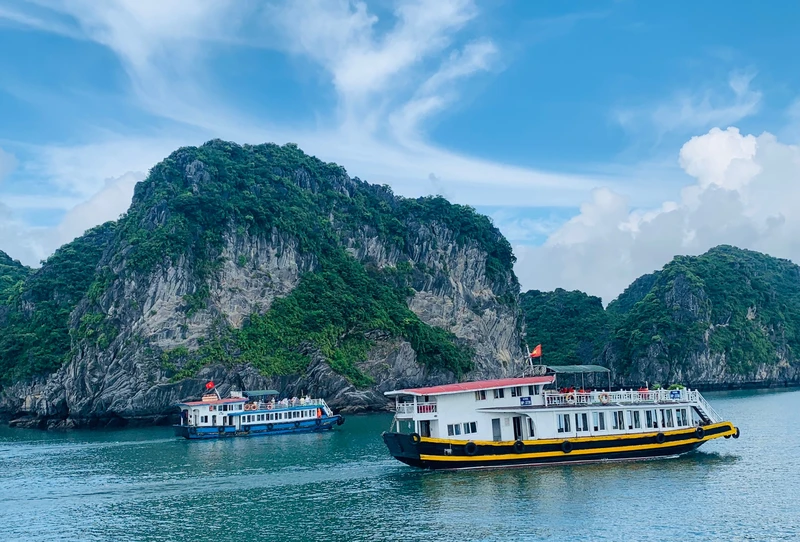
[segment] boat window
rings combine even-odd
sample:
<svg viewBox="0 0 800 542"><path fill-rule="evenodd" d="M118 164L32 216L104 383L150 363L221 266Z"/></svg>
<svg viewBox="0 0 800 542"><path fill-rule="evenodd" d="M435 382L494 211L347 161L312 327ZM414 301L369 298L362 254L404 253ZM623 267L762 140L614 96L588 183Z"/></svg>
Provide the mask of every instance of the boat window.
<svg viewBox="0 0 800 542"><path fill-rule="evenodd" d="M528 417L528 423L529 433L530 437L534 437L535 435L533 419L530 417Z"/></svg>
<svg viewBox="0 0 800 542"><path fill-rule="evenodd" d="M465 422L463 425L464 434L469 434L476 433L477 431L476 422Z"/></svg>
<svg viewBox="0 0 800 542"><path fill-rule="evenodd" d="M528 387L528 391L529 395L539 395L539 386L533 385L529 385Z"/></svg>
<svg viewBox="0 0 800 542"><path fill-rule="evenodd" d="M500 388L494 390L494 398L496 399L503 398L504 396L504 389Z"/></svg>
<svg viewBox="0 0 800 542"><path fill-rule="evenodd" d="M558 433L570 432L570 418L569 414L557 414L558 420Z"/></svg>
<svg viewBox="0 0 800 542"><path fill-rule="evenodd" d="M613 411L612 414L612 429L623 430L625 429L624 422L623 411Z"/></svg>
<svg viewBox="0 0 800 542"><path fill-rule="evenodd" d="M603 431L606 429L605 422L605 412L593 412L593 423L594 431Z"/></svg>
<svg viewBox="0 0 800 542"><path fill-rule="evenodd" d="M461 433L461 424L450 424L447 426L448 430L448 434L449 436L460 435Z"/></svg>
<svg viewBox="0 0 800 542"><path fill-rule="evenodd" d="M475 392L475 399L476 401L485 400L486 398L486 394L485 390L480 390Z"/></svg>
<svg viewBox="0 0 800 542"><path fill-rule="evenodd" d="M666 427L670 428L674 427L673 418L673 413L672 409L667 409L666 412Z"/></svg>
<svg viewBox="0 0 800 542"><path fill-rule="evenodd" d="M239 404L238 406L238 410L242 410L243 408L243 404Z"/></svg>
<svg viewBox="0 0 800 542"><path fill-rule="evenodd" d="M575 416L576 432L589 431L588 417L587 413L576 413Z"/></svg>
<svg viewBox="0 0 800 542"><path fill-rule="evenodd" d="M514 397L518 397L522 395L522 387L512 387L511 390L511 396Z"/></svg>
<svg viewBox="0 0 800 542"><path fill-rule="evenodd" d="M641 428L640 412L637 410L632 412L633 424L633 428L637 429Z"/></svg>
<svg viewBox="0 0 800 542"><path fill-rule="evenodd" d="M676 421L678 426L688 426L688 421L686 409L676 409Z"/></svg>

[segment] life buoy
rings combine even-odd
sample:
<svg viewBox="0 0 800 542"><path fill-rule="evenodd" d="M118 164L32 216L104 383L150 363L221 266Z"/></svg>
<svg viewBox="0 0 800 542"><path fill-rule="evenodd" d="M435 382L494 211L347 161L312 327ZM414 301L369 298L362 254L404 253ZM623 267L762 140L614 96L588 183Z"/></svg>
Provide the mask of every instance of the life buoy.
<svg viewBox="0 0 800 542"><path fill-rule="evenodd" d="M735 439L738 439L740 435L740 431L738 427L734 427L735 431L733 435L734 440Z"/></svg>
<svg viewBox="0 0 800 542"><path fill-rule="evenodd" d="M575 392L571 392L573 393L569 393L566 397L566 402L569 404L575 404L576 402L576 396Z"/></svg>
<svg viewBox="0 0 800 542"><path fill-rule="evenodd" d="M218 432L220 433L224 433L225 430L224 427L218 427Z"/></svg>
<svg viewBox="0 0 800 542"><path fill-rule="evenodd" d="M609 403L610 401L610 396L609 394L604 392L600 394L598 398L601 403L605 405Z"/></svg>
<svg viewBox="0 0 800 542"><path fill-rule="evenodd" d="M521 453L524 451L525 447L524 443L520 440L516 440L513 445L513 448L516 453Z"/></svg>
<svg viewBox="0 0 800 542"><path fill-rule="evenodd" d="M699 426L698 426L695 431L695 435L697 439L703 439L705 434L704 428Z"/></svg>
<svg viewBox="0 0 800 542"><path fill-rule="evenodd" d="M294 422L294 426L295 428L299 428L301 424L299 421L295 421L297 422Z"/></svg>
<svg viewBox="0 0 800 542"><path fill-rule="evenodd" d="M666 438L664 434L660 432L656 435L655 439L656 443L661 444L662 444L665 442Z"/></svg>
<svg viewBox="0 0 800 542"><path fill-rule="evenodd" d="M214 405L209 405L209 411L214 411L215 409Z"/></svg>
<svg viewBox="0 0 800 542"><path fill-rule="evenodd" d="M319 426L321 425L321 419L317 418L316 421L316 425Z"/></svg>
<svg viewBox="0 0 800 542"><path fill-rule="evenodd" d="M562 441L561 448L563 452L563 453L568 454L573 450L573 446L571 442L568 440Z"/></svg>
<svg viewBox="0 0 800 542"><path fill-rule="evenodd" d="M411 443L415 445L419 443L421 440L421 436L417 433L411 433L410 436Z"/></svg>
<svg viewBox="0 0 800 542"><path fill-rule="evenodd" d="M337 421L337 425L341 425L340 426L345 422L345 418L342 416L340 416Z"/></svg>
<svg viewBox="0 0 800 542"><path fill-rule="evenodd" d="M266 408L268 409L266 410L272 410L273 408L273 407L272 403L268 403Z"/></svg>
<svg viewBox="0 0 800 542"><path fill-rule="evenodd" d="M476 444L472 441L468 441L470 442L467 442L464 448L465 454L469 456L474 456L477 452L478 449Z"/></svg>
<svg viewBox="0 0 800 542"><path fill-rule="evenodd" d="M268 423L266 427L268 431L269 431L273 430L274 426L272 423Z"/></svg>

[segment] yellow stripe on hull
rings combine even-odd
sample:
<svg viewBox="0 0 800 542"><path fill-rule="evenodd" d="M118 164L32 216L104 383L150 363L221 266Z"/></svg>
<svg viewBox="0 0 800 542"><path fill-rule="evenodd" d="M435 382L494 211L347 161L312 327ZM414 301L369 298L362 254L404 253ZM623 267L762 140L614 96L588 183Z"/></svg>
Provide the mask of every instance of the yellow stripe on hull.
<svg viewBox="0 0 800 542"><path fill-rule="evenodd" d="M453 456L420 454L419 459L425 461L448 462L458 462L473 461L478 462L546 458L550 457L609 454L659 449L667 449L695 443L702 443L716 438L735 435L736 430L730 422L721 422L716 424L712 424L702 427L707 431L718 428L727 427L726 431L711 435L705 435L700 440L694 436L697 428L684 429L675 431L662 432L666 438L671 435L693 435L689 439L661 443L620 446L602 448L576 449L567 453L560 451L529 453L465 455ZM633 438L654 437L659 433L657 432L597 437L585 437L524 441L525 444L539 445L548 444L559 444L567 440L572 443L588 442L619 441ZM435 443L457 445L464 445L466 441L458 441L446 439L439 439L423 437L420 441ZM513 441L498 442L494 441L473 441L476 445L507 446L512 445Z"/></svg>

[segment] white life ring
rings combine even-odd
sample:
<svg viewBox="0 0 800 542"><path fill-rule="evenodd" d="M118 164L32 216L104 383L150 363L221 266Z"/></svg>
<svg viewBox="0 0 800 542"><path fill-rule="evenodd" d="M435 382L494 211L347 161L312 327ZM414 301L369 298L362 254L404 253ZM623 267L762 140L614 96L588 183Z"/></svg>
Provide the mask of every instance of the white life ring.
<svg viewBox="0 0 800 542"><path fill-rule="evenodd" d="M599 395L599 399L602 404L605 405L609 403L610 401L610 396L609 394L604 392Z"/></svg>
<svg viewBox="0 0 800 542"><path fill-rule="evenodd" d="M566 395L566 402L571 405L576 403L576 396L575 392L573 392Z"/></svg>

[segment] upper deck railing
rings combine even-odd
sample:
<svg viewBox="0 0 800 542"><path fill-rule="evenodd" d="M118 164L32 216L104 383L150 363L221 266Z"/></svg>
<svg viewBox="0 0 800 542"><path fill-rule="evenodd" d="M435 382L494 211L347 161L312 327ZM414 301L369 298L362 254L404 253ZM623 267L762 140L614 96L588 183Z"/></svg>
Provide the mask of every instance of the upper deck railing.
<svg viewBox="0 0 800 542"><path fill-rule="evenodd" d="M437 403L433 402L420 403L416 403L416 410L415 408L415 404L411 402L397 403L396 414L407 415L413 415L414 413L422 414L437 413Z"/></svg>
<svg viewBox="0 0 800 542"><path fill-rule="evenodd" d="M634 404L649 403L653 404L668 403L697 403L713 422L721 421L720 417L716 412L697 390L681 389L675 390L625 390L609 392L600 391L582 392L567 392L545 391L545 406L575 406L618 404Z"/></svg>
<svg viewBox="0 0 800 542"><path fill-rule="evenodd" d="M323 399L288 399L280 401L270 402L257 401L259 402L246 403L245 408L249 410L284 410L309 407L319 407L323 408L327 415L331 416L332 412ZM255 408L251 407L247 407L252 404Z"/></svg>

